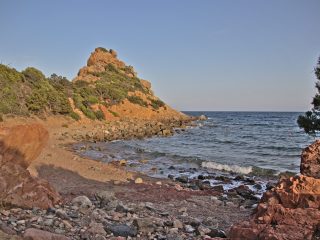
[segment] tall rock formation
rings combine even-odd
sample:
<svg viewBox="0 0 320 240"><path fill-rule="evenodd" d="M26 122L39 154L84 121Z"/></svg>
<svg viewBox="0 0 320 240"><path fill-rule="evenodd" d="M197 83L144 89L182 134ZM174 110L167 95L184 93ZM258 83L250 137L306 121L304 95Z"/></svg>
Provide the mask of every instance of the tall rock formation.
<svg viewBox="0 0 320 240"><path fill-rule="evenodd" d="M301 171L302 175L280 180L275 188L265 193L250 220L245 222L240 223L232 227L229 233L229 238L233 240L290 240L313 240L320 239L320 174L319 170L320 162L320 142L319 140L303 150L301 157Z"/></svg>
<svg viewBox="0 0 320 240"><path fill-rule="evenodd" d="M77 99L74 98L72 103L73 111L81 115L80 110L86 115L88 110L88 104L90 106L89 111L96 112L100 110L104 115L105 119L109 120L123 118L151 120L156 119L175 119L188 118L184 114L173 109L156 97L151 89L151 82L138 78L137 74L132 66L127 65L122 61L118 59L117 54L114 50L109 50L99 47L92 52L87 62L87 65L80 69L77 76L73 81L74 85L87 86L87 90L79 93ZM89 99L85 99L89 93L94 93L95 95ZM94 98L96 103L90 105L90 102Z"/></svg>

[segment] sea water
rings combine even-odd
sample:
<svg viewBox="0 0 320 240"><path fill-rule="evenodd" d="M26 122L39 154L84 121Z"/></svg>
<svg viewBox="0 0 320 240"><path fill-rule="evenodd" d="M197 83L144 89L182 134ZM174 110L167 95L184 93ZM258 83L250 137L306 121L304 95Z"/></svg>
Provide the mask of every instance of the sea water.
<svg viewBox="0 0 320 240"><path fill-rule="evenodd" d="M305 134L296 123L298 116L303 113L291 112L184 112L195 116L203 114L209 118L205 121L199 121L195 127L188 128L180 133L170 137L156 137L140 140L117 141L105 143L94 143L90 149L79 154L106 162L125 159L130 170L142 172L151 176L168 178L168 175L176 175L186 174L191 177L195 177L199 174L222 173L232 173L248 175L275 175L281 172L299 173L300 155L302 150L315 139Z"/></svg>

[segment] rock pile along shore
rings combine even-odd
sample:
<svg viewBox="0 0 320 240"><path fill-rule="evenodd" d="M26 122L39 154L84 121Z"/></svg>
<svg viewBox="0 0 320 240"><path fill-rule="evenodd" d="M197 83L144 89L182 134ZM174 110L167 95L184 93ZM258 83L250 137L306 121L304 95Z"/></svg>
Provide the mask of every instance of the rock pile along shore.
<svg viewBox="0 0 320 240"><path fill-rule="evenodd" d="M257 239L268 240L283 240L287 239L294 240L311 240L320 239L320 174L320 139L308 147L303 150L301 157L301 175L288 178L281 179L275 187L265 193L262 198L250 220L237 224L231 228L229 235L229 239L244 239L253 240Z"/></svg>

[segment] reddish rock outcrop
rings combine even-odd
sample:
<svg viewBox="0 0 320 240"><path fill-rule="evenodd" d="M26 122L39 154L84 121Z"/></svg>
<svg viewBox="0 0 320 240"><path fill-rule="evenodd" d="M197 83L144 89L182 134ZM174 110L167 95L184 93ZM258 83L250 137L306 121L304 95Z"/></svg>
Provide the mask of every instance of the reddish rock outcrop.
<svg viewBox="0 0 320 240"><path fill-rule="evenodd" d="M126 66L126 64L122 61L117 58L117 55L116 51L112 50L107 50L103 48L99 47L101 48L96 48L94 52L92 52L87 62L87 66L84 67L80 69L78 75L74 80L75 81L79 81L79 80L83 81L92 82L99 80L99 77L97 77L97 73L99 73L103 72L111 65L117 69L118 71L122 72L128 76L131 77L137 76L132 66Z"/></svg>
<svg viewBox="0 0 320 240"><path fill-rule="evenodd" d="M311 240L320 239L320 180L313 176L319 176L319 166L318 159L320 159L320 141L316 141L302 152L301 163L301 172L307 175L302 175L280 180L276 187L264 194L254 213L249 221L243 222L232 227L228 237L231 239L244 239L253 240L257 239L266 240L283 240L287 239L294 240Z"/></svg>
<svg viewBox="0 0 320 240"><path fill-rule="evenodd" d="M306 148L304 150L302 153L301 157L301 161L300 170L301 174L312 177L320 179L320 140L317 140L317 141Z"/></svg>
<svg viewBox="0 0 320 240"><path fill-rule="evenodd" d="M33 124L31 125L19 125L8 128L0 128L0 200L2 204L29 208L34 207L48 208L60 200L59 194L45 181L32 177L27 169L29 165L40 153L48 139L48 133L40 124Z"/></svg>

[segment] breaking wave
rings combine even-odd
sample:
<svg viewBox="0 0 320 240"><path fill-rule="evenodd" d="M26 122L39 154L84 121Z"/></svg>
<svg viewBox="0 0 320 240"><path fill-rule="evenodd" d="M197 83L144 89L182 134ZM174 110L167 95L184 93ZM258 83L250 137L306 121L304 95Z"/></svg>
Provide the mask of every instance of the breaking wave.
<svg viewBox="0 0 320 240"><path fill-rule="evenodd" d="M204 168L213 169L223 171L238 173L243 174L247 174L251 173L253 168L250 166L246 167L242 166L234 165L221 164L214 162L202 162L201 165Z"/></svg>

